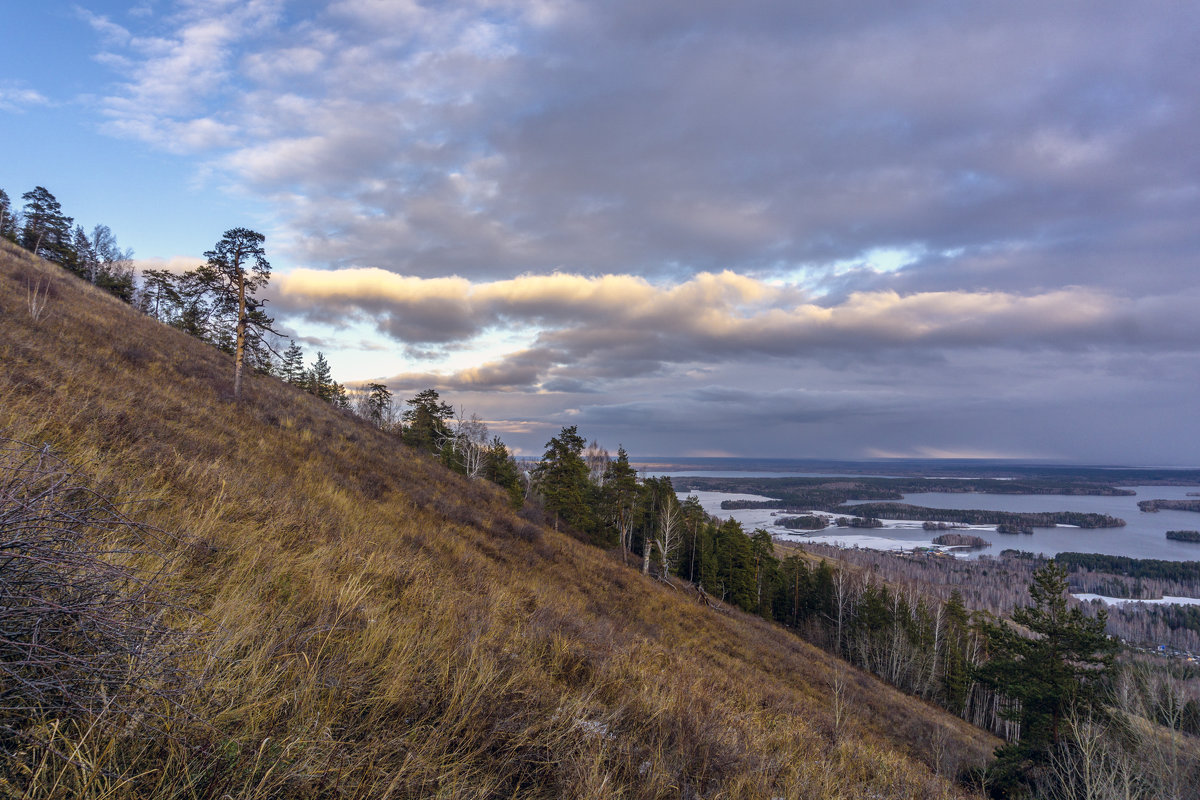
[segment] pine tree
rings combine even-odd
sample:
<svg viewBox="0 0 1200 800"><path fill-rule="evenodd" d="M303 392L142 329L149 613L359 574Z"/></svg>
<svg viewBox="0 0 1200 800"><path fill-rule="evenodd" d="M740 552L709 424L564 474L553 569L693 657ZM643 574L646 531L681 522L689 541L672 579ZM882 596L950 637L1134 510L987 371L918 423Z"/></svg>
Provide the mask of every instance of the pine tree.
<svg viewBox="0 0 1200 800"><path fill-rule="evenodd" d="M254 297L253 292L266 285L270 277L271 267L265 255L263 234L244 228L235 228L226 231L213 250L204 253L207 264L200 268L210 288L216 295L216 305L219 311L229 313L234 318L233 345L235 365L234 370L234 398L240 398L243 369L248 332L269 330L272 322L263 309L264 302Z"/></svg>
<svg viewBox="0 0 1200 800"><path fill-rule="evenodd" d="M689 495L681 505L682 522L687 536L685 545L688 549L686 577L689 582L696 582L698 565L697 558L699 551L699 537L702 526L708 517L696 495ZM680 575L684 574L681 562Z"/></svg>
<svg viewBox="0 0 1200 800"><path fill-rule="evenodd" d="M778 573L779 560L774 553L774 542L769 532L763 529L756 529L751 537L752 549L754 561L755 612L769 619L771 615L771 602L774 586Z"/></svg>
<svg viewBox="0 0 1200 800"><path fill-rule="evenodd" d="M943 623L944 629L941 651L941 679L945 707L953 713L960 716L965 712L972 679L968 649L970 645L970 618L960 591L956 587L943 607Z"/></svg>
<svg viewBox="0 0 1200 800"><path fill-rule="evenodd" d="M1072 711L1087 716L1098 710L1098 689L1113 667L1117 645L1105 632L1106 615L1103 610L1094 618L1087 617L1079 608L1068 608L1068 583L1065 569L1051 561L1034 572L1030 592L1033 604L1013 610L1012 621L1028 630L1027 634L1006 623L983 625L991 658L975 673L980 682L1014 701L1002 714L1020 723L1020 740L997 749L997 762L989 769L993 781L1002 791L1015 792L1023 785L1028 786L1043 765L1051 748L1059 743L1061 721Z"/></svg>
<svg viewBox="0 0 1200 800"><path fill-rule="evenodd" d="M336 391L330 366L322 352L318 352L316 358L306 376L307 380L307 390L312 394L328 402L332 402L335 398Z"/></svg>
<svg viewBox="0 0 1200 800"><path fill-rule="evenodd" d="M811 607L811 574L807 564L802 557L793 555L783 559L779 569L779 580L776 585L773 617L787 626L794 628L798 627L801 620L809 615Z"/></svg>
<svg viewBox="0 0 1200 800"><path fill-rule="evenodd" d="M18 238L16 214L12 206L10 198L4 190L0 188L0 238L4 238L15 242Z"/></svg>
<svg viewBox="0 0 1200 800"><path fill-rule="evenodd" d="M722 523L716 530L712 546L712 573L704 575L704 588L711 594L744 610L751 611L756 607L755 562L751 538L746 535L740 523L731 518Z"/></svg>
<svg viewBox="0 0 1200 800"><path fill-rule="evenodd" d="M617 544L621 546L623 559L625 559L632 544L631 540L634 521L634 512L638 497L638 488L636 472L629 462L627 453L623 446L619 446L617 458L608 462L602 479L601 504L601 513L604 521L612 532L607 537L607 545Z"/></svg>
<svg viewBox="0 0 1200 800"><path fill-rule="evenodd" d="M500 438L495 435L485 454L482 476L505 489L508 494L511 506L518 509L523 503L523 490L520 473L517 464Z"/></svg>
<svg viewBox="0 0 1200 800"><path fill-rule="evenodd" d="M363 406L366 419L378 428L385 428L391 422L392 402L392 392L383 384L373 382L366 385L367 392Z"/></svg>
<svg viewBox="0 0 1200 800"><path fill-rule="evenodd" d="M406 442L417 448L433 454L439 453L452 438L452 432L446 422L454 416L453 408L447 403L442 401L437 391L433 389L425 389L406 402L407 407L401 416L405 426L403 437Z"/></svg>
<svg viewBox="0 0 1200 800"><path fill-rule="evenodd" d="M581 533L590 529L590 510L588 506L588 467L582 456L585 442L578 434L576 425L562 428L559 435L550 439L546 444L546 450L535 470L535 478L546 509L554 515L556 530L560 520Z"/></svg>
<svg viewBox="0 0 1200 800"><path fill-rule="evenodd" d="M81 226L76 225L72 235L72 244L73 256L68 264L63 264L71 271L95 285L98 262L92 243Z"/></svg>
<svg viewBox="0 0 1200 800"><path fill-rule="evenodd" d="M303 384L306 372L303 363L303 351L295 341L291 340L289 346L285 351L283 355L281 370L281 376L283 380L290 384L299 386Z"/></svg>
<svg viewBox="0 0 1200 800"><path fill-rule="evenodd" d="M57 199L44 187L39 186L21 196L26 202L24 209L24 227L21 234L21 244L28 250L55 263L66 264L72 255L71 239L73 219L64 215Z"/></svg>
<svg viewBox="0 0 1200 800"><path fill-rule="evenodd" d="M340 383L333 382L332 397L330 401L335 407L343 411L352 411L352 407L349 395L344 385Z"/></svg>

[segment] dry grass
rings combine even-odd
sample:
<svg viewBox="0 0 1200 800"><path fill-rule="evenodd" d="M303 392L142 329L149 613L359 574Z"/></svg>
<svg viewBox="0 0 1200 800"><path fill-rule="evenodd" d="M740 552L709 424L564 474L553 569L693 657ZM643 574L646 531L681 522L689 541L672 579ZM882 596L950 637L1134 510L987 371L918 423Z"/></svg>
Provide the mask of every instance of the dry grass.
<svg viewBox="0 0 1200 800"><path fill-rule="evenodd" d="M645 580L608 555L511 515L500 490L455 476L395 440L272 378L251 377L241 405L231 403L232 369L229 358L130 309L75 279L0 242L0 435L50 445L107 495L138 501L131 513L140 521L181 535L168 590L202 614L204 643L185 656L195 680L185 703L195 715L167 715L166 731L155 735L134 715L40 719L30 731L36 742L9 754L0 777L0 793L39 797L305 798L678 797L958 797L961 792L934 772L934 744L979 764L997 744L990 737L853 669L847 669L848 723L834 736L833 658L760 619L702 608L672 588ZM37 322L26 309L26 288L40 280L48 301Z"/></svg>

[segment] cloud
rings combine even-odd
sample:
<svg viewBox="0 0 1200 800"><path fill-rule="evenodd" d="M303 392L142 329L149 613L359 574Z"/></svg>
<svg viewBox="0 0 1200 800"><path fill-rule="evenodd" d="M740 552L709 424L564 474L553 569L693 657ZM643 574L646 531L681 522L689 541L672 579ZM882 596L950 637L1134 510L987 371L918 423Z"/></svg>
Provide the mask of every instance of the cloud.
<svg viewBox="0 0 1200 800"><path fill-rule="evenodd" d="M0 81L0 111L15 113L21 113L33 106L44 106L50 104L49 99L39 92L26 86L19 82L7 81Z"/></svg>
<svg viewBox="0 0 1200 800"><path fill-rule="evenodd" d="M97 14L77 5L72 8L74 13L100 35L107 45L122 46L128 44L132 38L128 29L112 21L109 17Z"/></svg>
<svg viewBox="0 0 1200 800"><path fill-rule="evenodd" d="M129 81L110 100L111 130L181 152L202 153L236 185L271 199L292 258L326 266L373 265L403 274L508 277L532 270L676 276L731 268L740 273L811 272L819 283L830 265L883 247L918 246L930 254L958 253L927 271L922 261L887 279L906 289L1061 287L1095 282L1128 288L1145 279L1128 270L1129 253L1153 240L1160 274L1180 275L1194 253L1197 157L1187 145L1199 120L1192 84L1188 12L1176 3L1094 3L1087 14L1028 1L952 12L932 2L915 8L879 3L856 15L829 4L747 3L734 14L716 3L542 3L477 2L443 5L345 0L290 9L262 0L246 4L182 4L157 35L108 36L110 52L128 60Z"/></svg>
<svg viewBox="0 0 1200 800"><path fill-rule="evenodd" d="M1193 423L1196 252L1200 252L1199 99L1194 89L1194 12L1172 0L1055 5L1024 0L988 5L866 3L852 13L840 3L684 0L394 2L183 0L142 4L125 26L81 12L98 34L101 61L122 76L103 104L107 131L197 160L197 172L267 210L275 264L304 265L276 276L271 308L288 320L321 323L329 341L375 329L397 354L363 361L413 387L445 386L528 438L567 418L652 449L867 451L1085 453L1180 451ZM1175 403L1141 411L1147 397Z"/></svg>
<svg viewBox="0 0 1200 800"><path fill-rule="evenodd" d="M239 124L215 119L203 110L215 99L226 100L238 44L269 28L279 17L282 0L250 0L244 3L179 3L177 11L167 19L171 31L166 35L139 36L83 8L78 11L103 36L111 49L102 53L101 60L129 76L118 92L103 100L104 114L109 120L104 129L113 134L142 140L176 153L202 152L234 144L231 134ZM239 116L223 109L232 119Z"/></svg>
<svg viewBox="0 0 1200 800"><path fill-rule="evenodd" d="M894 291L855 292L836 304L819 304L794 287L774 285L730 272L698 275L677 284L654 284L638 276L526 275L502 281L472 282L463 278L422 279L371 268L334 271L298 270L278 278L273 308L321 322L369 321L383 334L406 343L461 347L494 332L525 332L529 346L504 358L437 377L442 386L505 389L572 385L571 391L594 390L599 382L652 374L674 366L744 360L798 362L819 359L868 361L886 352L911 361L949 350L964 351L1049 349L1060 352L1102 348L1108 350L1187 349L1200 333L1189 310L1195 292L1133 300L1093 289L1076 287L1024 295L1008 292L924 292L903 295Z"/></svg>
<svg viewBox="0 0 1200 800"><path fill-rule="evenodd" d="M173 256L169 258L154 258L136 259L131 263L138 271L144 271L148 269L163 270L178 274L195 269L205 263L205 259L191 256Z"/></svg>

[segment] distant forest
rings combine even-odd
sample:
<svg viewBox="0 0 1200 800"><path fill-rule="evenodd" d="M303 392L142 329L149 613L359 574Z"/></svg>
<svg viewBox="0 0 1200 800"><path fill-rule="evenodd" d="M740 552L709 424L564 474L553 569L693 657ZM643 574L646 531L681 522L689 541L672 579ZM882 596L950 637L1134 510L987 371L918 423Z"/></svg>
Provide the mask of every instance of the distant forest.
<svg viewBox="0 0 1200 800"><path fill-rule="evenodd" d="M1138 506L1141 511L1153 513L1162 510L1176 510L1183 511L1200 512L1200 500L1179 500L1153 499L1138 502Z"/></svg>

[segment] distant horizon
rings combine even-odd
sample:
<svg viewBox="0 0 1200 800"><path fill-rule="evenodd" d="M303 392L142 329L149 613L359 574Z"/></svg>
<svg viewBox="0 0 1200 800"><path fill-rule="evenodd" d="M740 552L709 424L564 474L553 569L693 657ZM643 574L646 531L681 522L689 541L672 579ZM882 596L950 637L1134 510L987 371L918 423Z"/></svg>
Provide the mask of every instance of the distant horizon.
<svg viewBox="0 0 1200 800"><path fill-rule="evenodd" d="M1010 467L1053 468L1091 470L1117 470L1146 471L1161 470L1200 473L1200 465L1157 465L1077 463L1022 459L1008 459L986 458L975 459L955 458L890 458L822 459L739 456L665 456L661 455L645 456L631 454L628 459L632 465L679 467L695 464L740 462L747 465L745 471L773 472L777 470L767 469L754 469L752 464L791 465L807 467L814 471L821 471L819 467L856 466L868 466L884 464L923 466L930 465L947 467L952 466L985 468L992 465Z"/></svg>

